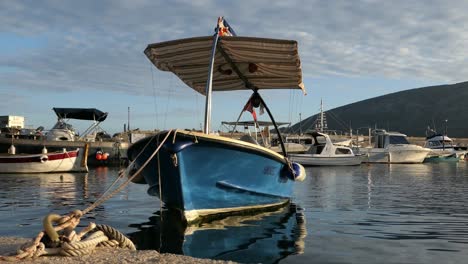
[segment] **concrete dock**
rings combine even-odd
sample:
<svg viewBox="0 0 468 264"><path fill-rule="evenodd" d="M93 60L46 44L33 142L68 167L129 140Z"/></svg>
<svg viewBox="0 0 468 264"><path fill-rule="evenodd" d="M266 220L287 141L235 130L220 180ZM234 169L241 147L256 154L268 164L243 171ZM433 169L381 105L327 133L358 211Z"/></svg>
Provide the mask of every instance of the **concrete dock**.
<svg viewBox="0 0 468 264"><path fill-rule="evenodd" d="M35 259L30 259L16 262L21 263L27 263L62 264L84 264L88 263L90 264L125 263L175 263L188 263L211 264L219 264L234 263L236 262L227 261L204 259L195 258L187 256L171 254L161 254L154 250L141 250L133 251L126 249L119 249L99 248L93 253L94 254L76 257L50 256L42 256ZM22 245L31 239L12 237L0 237L0 255L3 256L13 253ZM0 263L17 263L15 262L8 262L0 260Z"/></svg>

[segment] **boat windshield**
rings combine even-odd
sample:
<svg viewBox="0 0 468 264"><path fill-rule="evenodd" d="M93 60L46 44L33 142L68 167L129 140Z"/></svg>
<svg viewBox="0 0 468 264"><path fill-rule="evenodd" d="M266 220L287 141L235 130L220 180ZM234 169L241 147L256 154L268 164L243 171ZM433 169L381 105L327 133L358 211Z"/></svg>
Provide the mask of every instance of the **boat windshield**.
<svg viewBox="0 0 468 264"><path fill-rule="evenodd" d="M453 146L452 141L448 140L444 140L443 142L442 140L440 144L442 144L446 146L452 146L452 144Z"/></svg>
<svg viewBox="0 0 468 264"><path fill-rule="evenodd" d="M428 145L430 147L440 147L444 146L447 147L452 146L452 142L450 141L428 141L426 145Z"/></svg>
<svg viewBox="0 0 468 264"><path fill-rule="evenodd" d="M336 148L335 154L351 154L351 149L347 148L338 148L340 147Z"/></svg>
<svg viewBox="0 0 468 264"><path fill-rule="evenodd" d="M401 136L392 135L390 136L389 137L389 144L410 144L406 138L407 137Z"/></svg>
<svg viewBox="0 0 468 264"><path fill-rule="evenodd" d="M72 131L74 130L72 126L72 125L69 124L62 121L60 121L56 123L52 129L61 129L72 130Z"/></svg>

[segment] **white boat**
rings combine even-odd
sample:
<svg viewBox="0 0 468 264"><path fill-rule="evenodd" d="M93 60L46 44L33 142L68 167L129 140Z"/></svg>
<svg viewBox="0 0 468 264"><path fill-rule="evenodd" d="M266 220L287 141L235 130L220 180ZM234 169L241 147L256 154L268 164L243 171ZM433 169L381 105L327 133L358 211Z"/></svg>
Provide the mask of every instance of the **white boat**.
<svg viewBox="0 0 468 264"><path fill-rule="evenodd" d="M0 154L0 173L42 173L65 172L87 172L88 168L86 162L84 149L78 149L71 151L64 150L63 151L51 152L42 151L45 153L33 154Z"/></svg>
<svg viewBox="0 0 468 264"><path fill-rule="evenodd" d="M282 148L276 135L270 136L270 127L274 126L273 122L265 121L259 121L256 120L252 121L238 121L232 122L222 121L222 125L228 128L232 138L237 127L244 127L244 135L239 139L263 146L278 153L282 153ZM301 136L303 137L296 136L286 135L283 144L285 148L288 153L305 153L309 146L301 143L299 143L301 138L312 140L307 136ZM278 127L285 125L290 125L290 123L284 122L275 122ZM250 128L254 128L252 132Z"/></svg>
<svg viewBox="0 0 468 264"><path fill-rule="evenodd" d="M46 134L46 140L51 141L78 141L95 142L98 134L104 136L110 137L101 129L99 125L107 118L108 113L99 110L94 108L54 108L53 109L57 116L58 120L56 124ZM92 123L79 137L72 125L65 121L69 119L74 119L92 121Z"/></svg>
<svg viewBox="0 0 468 264"><path fill-rule="evenodd" d="M434 134L426 138L425 147L430 149L431 151L428 156L426 160L464 160L467 152L466 148L465 150L464 150L454 144L452 139L445 135L438 134Z"/></svg>
<svg viewBox="0 0 468 264"><path fill-rule="evenodd" d="M398 132L388 132L384 130L374 130L374 147L359 148L359 152L365 154L368 158L363 162L376 163L422 163L431 150L414 144L410 144L406 135Z"/></svg>
<svg viewBox="0 0 468 264"><path fill-rule="evenodd" d="M51 152L56 151L62 151L63 147L69 150L74 150L78 148L84 148L87 143L89 147L87 160L89 165L99 165L113 163L120 164L121 159L126 159L126 151L130 143L119 139L111 138L100 126L102 122L106 120L108 113L94 108L53 108L58 120L51 130L43 131L42 127L37 129L38 134L23 136L13 134L0 136L0 153L6 153L12 144L16 147L16 153L40 153L44 146ZM67 122L71 119L91 121L92 123L86 130L79 135L72 125Z"/></svg>
<svg viewBox="0 0 468 264"><path fill-rule="evenodd" d="M344 146L338 145L334 145L328 135L323 133L317 132L312 132L311 135L313 138L314 143L305 154L292 154L289 156L291 160L299 163L305 166L339 166L358 165L362 163L362 155L356 155L351 148Z"/></svg>

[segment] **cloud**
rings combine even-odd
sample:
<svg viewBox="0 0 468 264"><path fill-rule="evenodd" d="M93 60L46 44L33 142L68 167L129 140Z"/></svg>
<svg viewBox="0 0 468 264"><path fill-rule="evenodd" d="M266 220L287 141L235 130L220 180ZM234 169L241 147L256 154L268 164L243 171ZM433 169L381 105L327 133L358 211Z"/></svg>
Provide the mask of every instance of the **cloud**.
<svg viewBox="0 0 468 264"><path fill-rule="evenodd" d="M146 45L153 42L177 38L211 34L216 20L215 14L226 14L236 31L248 35L295 38L299 40L305 76L319 76L323 74L332 74L353 76L364 75L377 75L395 78L409 77L445 81L463 81L468 71L464 57L468 52L468 33L456 25L468 20L468 15L464 12L468 7L467 3L452 1L411 2L403 1L390 2L372 1L257 1L253 2L203 1L123 1L60 1L30 2L6 1L1 3L0 30L5 32L39 38L48 37L47 46L19 53L1 62L22 69L19 73L7 78L6 83L22 90L34 82L46 89L55 89L59 83L61 88L88 87L117 90L125 93L137 91L149 94L149 73L147 61L141 53Z"/></svg>
<svg viewBox="0 0 468 264"><path fill-rule="evenodd" d="M143 0L72 1L51 0L47 1L0 1L0 41L8 40L11 35L30 43L0 57L0 65L16 70L0 71L0 90L8 89L27 96L33 91L64 93L78 89L83 92L108 91L124 95L155 96L154 86L158 88L157 95L163 97L170 93L187 100L195 95L183 89L183 85L168 74L158 72L143 55L144 48L151 43L180 38L213 34L217 15L224 15L239 35L298 39L304 74L307 78L316 78L324 76L379 77L390 79L404 79L431 80L437 83L466 81L468 74L468 33L463 26L468 20L468 2L435 0L425 1L374 1L370 0L354 1L266 1L217 1L213 0L193 1L189 0L165 1Z"/></svg>

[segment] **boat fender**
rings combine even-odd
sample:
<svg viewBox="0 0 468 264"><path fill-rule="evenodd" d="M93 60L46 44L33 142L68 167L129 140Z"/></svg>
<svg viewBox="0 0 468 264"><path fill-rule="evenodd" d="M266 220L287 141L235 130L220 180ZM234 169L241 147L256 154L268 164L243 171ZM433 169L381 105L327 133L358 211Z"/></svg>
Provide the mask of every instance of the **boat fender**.
<svg viewBox="0 0 468 264"><path fill-rule="evenodd" d="M292 162L291 165L294 171L294 177L295 175L294 181L304 181L306 177L306 173L305 169L301 164L294 162Z"/></svg>
<svg viewBox="0 0 468 264"><path fill-rule="evenodd" d="M41 155L40 158L41 163L44 163L48 161L48 156L46 155Z"/></svg>
<svg viewBox="0 0 468 264"><path fill-rule="evenodd" d="M103 152L101 151L97 151L95 156L96 158L96 160L102 160L103 158Z"/></svg>
<svg viewBox="0 0 468 264"><path fill-rule="evenodd" d="M285 177L293 181L303 181L306 177L306 173L304 167L300 164L295 162L291 162L290 165L291 166L286 165L283 167L282 172L282 177Z"/></svg>
<svg viewBox="0 0 468 264"><path fill-rule="evenodd" d="M16 153L16 149L14 145L11 145L9 149L8 150L8 154L15 155Z"/></svg>
<svg viewBox="0 0 468 264"><path fill-rule="evenodd" d="M106 152L102 154L102 160L107 160L109 156L109 153Z"/></svg>

